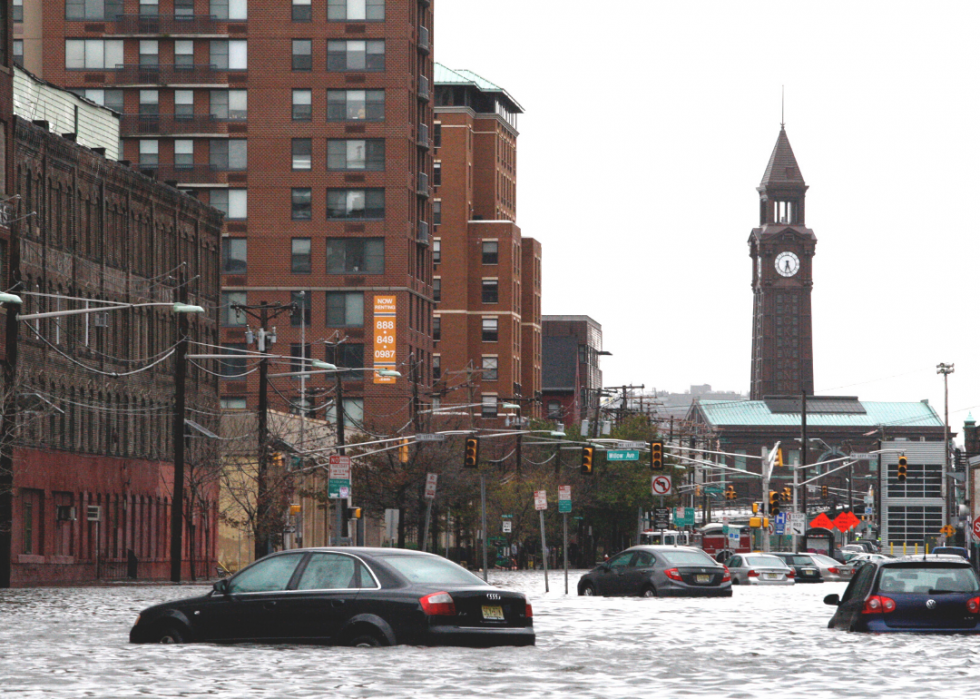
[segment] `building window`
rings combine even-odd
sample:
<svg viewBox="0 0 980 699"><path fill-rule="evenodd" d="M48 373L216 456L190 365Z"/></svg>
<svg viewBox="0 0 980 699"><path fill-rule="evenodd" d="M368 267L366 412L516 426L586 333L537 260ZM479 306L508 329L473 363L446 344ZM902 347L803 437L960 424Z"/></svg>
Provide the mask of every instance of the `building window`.
<svg viewBox="0 0 980 699"><path fill-rule="evenodd" d="M441 200L437 199L434 200L432 205L433 225L441 225Z"/></svg>
<svg viewBox="0 0 980 699"><path fill-rule="evenodd" d="M384 120L385 99L383 90L327 90L327 121L350 121L355 120L380 121Z"/></svg>
<svg viewBox="0 0 980 699"><path fill-rule="evenodd" d="M497 395L482 395L482 407L481 416L487 418L492 418L497 416Z"/></svg>
<svg viewBox="0 0 980 699"><path fill-rule="evenodd" d="M226 378L237 378L242 377L248 370L248 357L244 354L247 350L246 343L222 343L223 350L222 354L229 355L227 359L222 359L218 361L218 370L221 375Z"/></svg>
<svg viewBox="0 0 980 699"><path fill-rule="evenodd" d="M292 170L310 170L312 166L312 139L306 138L294 138L292 141Z"/></svg>
<svg viewBox="0 0 980 699"><path fill-rule="evenodd" d="M290 354L292 359L290 369L291 372L296 372L309 371L311 366L308 360L312 360L312 345L308 344L304 346L299 343L291 343L290 348ZM299 376L294 377L294 380L300 380ZM296 413L295 408L290 412ZM295 322L293 326L299 326Z"/></svg>
<svg viewBox="0 0 980 699"><path fill-rule="evenodd" d="M159 142L154 139L141 139L139 142L139 168L153 169L159 166Z"/></svg>
<svg viewBox="0 0 980 699"><path fill-rule="evenodd" d="M225 214L225 218L231 220L243 220L247 218L247 189L216 189L210 191L209 202L212 207L221 211Z"/></svg>
<svg viewBox="0 0 980 699"><path fill-rule="evenodd" d="M65 66L67 70L118 70L123 64L123 40L81 39L66 39L65 44L66 61Z"/></svg>
<svg viewBox="0 0 980 699"><path fill-rule="evenodd" d="M364 298L362 292L326 292L326 301L327 309L326 326L331 327L363 327L363 320Z"/></svg>
<svg viewBox="0 0 980 699"><path fill-rule="evenodd" d="M220 171L243 171L247 169L247 139L210 139L210 164L213 169Z"/></svg>
<svg viewBox="0 0 980 699"><path fill-rule="evenodd" d="M432 254L433 264L441 264L441 239L433 239L432 246Z"/></svg>
<svg viewBox="0 0 980 699"><path fill-rule="evenodd" d="M435 122L433 128L433 143L435 148L440 148L442 144L442 126L440 122Z"/></svg>
<svg viewBox="0 0 980 699"><path fill-rule="evenodd" d="M437 341L441 340L441 316L435 315L433 317L432 326L433 340Z"/></svg>
<svg viewBox="0 0 980 699"><path fill-rule="evenodd" d="M481 299L483 304L495 304L499 302L498 283L498 279L484 279L482 282L482 292Z"/></svg>
<svg viewBox="0 0 980 699"><path fill-rule="evenodd" d="M385 164L385 139L327 139L327 166L328 170L340 171L345 170L384 170Z"/></svg>
<svg viewBox="0 0 980 699"><path fill-rule="evenodd" d="M185 20L193 18L194 14L194 0L174 0L174 11L176 19ZM239 1L244 2L244 0Z"/></svg>
<svg viewBox="0 0 980 699"><path fill-rule="evenodd" d="M441 170L441 162L435 162L433 165L433 186L440 187L442 183Z"/></svg>
<svg viewBox="0 0 980 699"><path fill-rule="evenodd" d="M336 220L353 219L383 219L385 212L385 189L327 189L327 218Z"/></svg>
<svg viewBox="0 0 980 699"><path fill-rule="evenodd" d="M247 0L211 0L210 5L210 13L220 20L225 20L238 21L247 19Z"/></svg>
<svg viewBox="0 0 980 699"><path fill-rule="evenodd" d="M312 40L308 39L292 39L292 70L297 71L307 71L312 70Z"/></svg>
<svg viewBox="0 0 980 699"><path fill-rule="evenodd" d="M297 274L308 274L312 272L311 257L311 238L293 238L291 242L291 272Z"/></svg>
<svg viewBox="0 0 980 699"><path fill-rule="evenodd" d="M384 238L327 238L327 274L384 274Z"/></svg>
<svg viewBox="0 0 980 699"><path fill-rule="evenodd" d="M13 40L13 60L15 65L22 67L24 66L24 44L23 40Z"/></svg>
<svg viewBox="0 0 980 699"><path fill-rule="evenodd" d="M339 367L348 368L364 368L364 362L363 343L350 343L344 342L337 345L327 345L326 360L330 363L334 364ZM357 378L356 374L350 378Z"/></svg>
<svg viewBox="0 0 980 699"><path fill-rule="evenodd" d="M66 19L70 21L91 21L96 20L115 21L117 16L123 14L123 0L66 0ZM14 22L23 22L23 0L14 0Z"/></svg>
<svg viewBox="0 0 980 699"><path fill-rule="evenodd" d="M247 120L247 90L210 90L210 113L212 118L222 120Z"/></svg>
<svg viewBox="0 0 980 699"><path fill-rule="evenodd" d="M188 70L192 68L194 64L194 42L191 40L178 40L174 42L174 60L175 68L179 70Z"/></svg>
<svg viewBox="0 0 980 699"><path fill-rule="evenodd" d="M194 142L190 139L176 139L174 142L174 161L175 167L188 169L193 167L194 163Z"/></svg>
<svg viewBox="0 0 980 699"><path fill-rule="evenodd" d="M560 401L554 400L549 400L547 403L547 415L548 419L559 420L562 418L562 407Z"/></svg>
<svg viewBox="0 0 980 699"><path fill-rule="evenodd" d="M226 291L221 293L221 303L220 320L222 326L231 327L244 327L246 324L246 319L244 314L236 312L232 307L235 305L245 305L247 302L247 292L243 291Z"/></svg>
<svg viewBox="0 0 980 699"><path fill-rule="evenodd" d="M433 296L433 301L437 302L441 302L441 277L434 277L432 282Z"/></svg>
<svg viewBox="0 0 980 699"><path fill-rule="evenodd" d="M297 22L310 22L312 18L311 0L293 0L292 5L292 21Z"/></svg>
<svg viewBox="0 0 980 699"><path fill-rule="evenodd" d="M23 22L23 0L13 0L12 13L12 18L14 22ZM66 9L71 4L71 0L67 0ZM121 0L116 0L116 1L121 3Z"/></svg>
<svg viewBox="0 0 980 699"><path fill-rule="evenodd" d="M139 90L139 116L143 118L157 118L159 115L159 94L157 90Z"/></svg>
<svg viewBox="0 0 980 699"><path fill-rule="evenodd" d="M359 429L363 426L363 398L345 398L343 402L344 420L344 424L348 430ZM336 424L337 418L337 412L333 402L326 408L325 421L331 424Z"/></svg>
<svg viewBox="0 0 980 699"><path fill-rule="evenodd" d="M193 90L174 90L174 115L176 119L191 119L194 115L194 95Z"/></svg>
<svg viewBox="0 0 980 699"><path fill-rule="evenodd" d="M292 188L292 220L310 220L312 217L312 190L309 188Z"/></svg>
<svg viewBox="0 0 980 699"><path fill-rule="evenodd" d="M139 66L145 68L153 68L159 66L159 42L156 40L141 40L139 43Z"/></svg>
<svg viewBox="0 0 980 699"><path fill-rule="evenodd" d="M224 71L247 70L247 40L210 40L210 63L214 69Z"/></svg>
<svg viewBox="0 0 980 699"><path fill-rule="evenodd" d="M441 366L441 355L435 353L432 357L432 379L434 383L440 380L442 375Z"/></svg>
<svg viewBox="0 0 980 699"><path fill-rule="evenodd" d="M97 104L107 107L121 114L124 112L124 99L122 90L84 89L71 89L73 93L91 100Z"/></svg>
<svg viewBox="0 0 980 699"><path fill-rule="evenodd" d="M383 21L385 17L385 0L328 0L328 21Z"/></svg>
<svg viewBox="0 0 980 699"><path fill-rule="evenodd" d="M222 410L247 410L247 402L245 397L221 397L220 402Z"/></svg>
<svg viewBox="0 0 980 699"><path fill-rule="evenodd" d="M312 303L311 292L307 291L293 291L291 294L291 302L297 310L291 314L291 327L300 327L301 325L310 326L311 318Z"/></svg>
<svg viewBox="0 0 980 699"><path fill-rule="evenodd" d="M327 45L327 70L332 71L385 71L385 42L381 40L328 40Z"/></svg>
<svg viewBox="0 0 980 699"><path fill-rule="evenodd" d="M222 273L241 275L247 273L247 238L234 238L226 237L222 239Z"/></svg>
<svg viewBox="0 0 980 699"><path fill-rule="evenodd" d="M494 265L498 264L498 241L483 241L482 246L482 264L487 265Z"/></svg>
<svg viewBox="0 0 980 699"><path fill-rule="evenodd" d="M498 358L495 356L482 356L482 379L486 381L498 381Z"/></svg>
<svg viewBox="0 0 980 699"><path fill-rule="evenodd" d="M482 318L482 342L498 342L498 319L495 317L491 318Z"/></svg>
<svg viewBox="0 0 980 699"><path fill-rule="evenodd" d="M312 91L308 89L294 89L292 92L292 119L295 121L308 121L312 119Z"/></svg>
<svg viewBox="0 0 980 699"><path fill-rule="evenodd" d="M139 0L139 17L148 17L157 18L159 15L159 0Z"/></svg>

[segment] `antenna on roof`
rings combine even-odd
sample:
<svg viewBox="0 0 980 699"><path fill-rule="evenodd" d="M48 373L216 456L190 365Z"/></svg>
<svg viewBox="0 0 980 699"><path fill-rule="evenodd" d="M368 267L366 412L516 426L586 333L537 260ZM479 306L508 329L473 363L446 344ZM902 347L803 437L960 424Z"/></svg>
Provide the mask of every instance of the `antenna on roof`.
<svg viewBox="0 0 980 699"><path fill-rule="evenodd" d="M785 126L785 88L784 84L781 88L781 130L784 130Z"/></svg>

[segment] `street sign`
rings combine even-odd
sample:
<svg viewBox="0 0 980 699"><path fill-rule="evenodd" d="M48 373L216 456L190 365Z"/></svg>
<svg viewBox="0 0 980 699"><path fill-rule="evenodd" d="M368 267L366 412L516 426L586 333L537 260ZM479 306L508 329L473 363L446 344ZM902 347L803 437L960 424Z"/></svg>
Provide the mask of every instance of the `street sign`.
<svg viewBox="0 0 980 699"><path fill-rule="evenodd" d="M973 532L975 537L980 538L980 515L974 521L972 527Z"/></svg>
<svg viewBox="0 0 980 699"><path fill-rule="evenodd" d="M446 435L442 434L437 434L419 433L415 435L418 442L438 442L445 441Z"/></svg>
<svg viewBox="0 0 980 699"><path fill-rule="evenodd" d="M538 491L534 491L534 504L536 510L542 511L547 509L547 495L545 490Z"/></svg>
<svg viewBox="0 0 980 699"><path fill-rule="evenodd" d="M559 486L559 513L569 513L572 511L571 490L571 485L566 485L564 486Z"/></svg>
<svg viewBox="0 0 980 699"><path fill-rule="evenodd" d="M636 450L611 450L606 452L607 461L617 462L628 461L638 461L640 452Z"/></svg>
<svg viewBox="0 0 980 699"><path fill-rule="evenodd" d="M646 442L640 441L638 442L622 442L618 445L623 449L632 450L640 450L645 449L649 446Z"/></svg>
<svg viewBox="0 0 980 699"><path fill-rule="evenodd" d="M426 483L424 497L429 500L433 500L436 495L436 490L438 478L438 474L428 473L426 479Z"/></svg>
<svg viewBox="0 0 980 699"><path fill-rule="evenodd" d="M670 518L670 509L665 507L663 508L654 508L653 515L653 528L660 530L669 528Z"/></svg>
<svg viewBox="0 0 980 699"><path fill-rule="evenodd" d="M652 477L651 484L651 490L652 494L661 496L671 494L672 490L672 483L671 476L667 475L657 475Z"/></svg>
<svg viewBox="0 0 980 699"><path fill-rule="evenodd" d="M695 509L688 507L674 507L674 522L675 526L693 526L695 522Z"/></svg>
<svg viewBox="0 0 980 699"><path fill-rule="evenodd" d="M774 531L776 535L783 535L785 531L786 527L786 513L780 512L775 516Z"/></svg>
<svg viewBox="0 0 980 699"><path fill-rule="evenodd" d="M728 535L729 541L729 545L733 548L737 549L739 545L741 536L740 531L736 530L734 531L730 531Z"/></svg>
<svg viewBox="0 0 980 699"><path fill-rule="evenodd" d="M806 530L806 516L802 513L790 513L789 521L791 533L798 535L804 535Z"/></svg>
<svg viewBox="0 0 980 699"><path fill-rule="evenodd" d="M720 486L704 486L704 492L708 494L720 494L724 492L724 489Z"/></svg>
<svg viewBox="0 0 980 699"><path fill-rule="evenodd" d="M512 520L502 520L502 533L512 533Z"/></svg>
<svg viewBox="0 0 980 699"><path fill-rule="evenodd" d="M864 514L867 515L872 515L875 509L871 506L866 506L864 509Z"/></svg>
<svg viewBox="0 0 980 699"><path fill-rule="evenodd" d="M730 532L730 527L727 523L722 526L722 532L726 537Z"/></svg>
<svg viewBox="0 0 980 699"><path fill-rule="evenodd" d="M867 461L876 460L878 456L877 454L861 453L851 453L849 456L854 459L862 461Z"/></svg>
<svg viewBox="0 0 980 699"><path fill-rule="evenodd" d="M336 455L330 455L328 461L329 465L328 488L328 498L335 499L345 499L351 496L351 458L348 456Z"/></svg>

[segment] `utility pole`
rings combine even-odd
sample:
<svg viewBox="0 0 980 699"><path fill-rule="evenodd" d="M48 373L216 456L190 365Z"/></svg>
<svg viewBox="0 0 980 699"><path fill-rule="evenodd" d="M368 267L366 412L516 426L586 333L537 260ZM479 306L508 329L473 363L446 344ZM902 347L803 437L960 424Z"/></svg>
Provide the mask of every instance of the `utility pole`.
<svg viewBox="0 0 980 699"><path fill-rule="evenodd" d="M800 455L800 466L804 481L807 481L805 468L808 461L807 419L807 408L806 393L804 389L801 393L802 402L801 407L801 437L802 441ZM807 513L808 497L808 486L804 486L802 494L802 511L804 515L804 521L808 519ZM807 522L806 527L809 527Z"/></svg>
<svg viewBox="0 0 980 699"><path fill-rule="evenodd" d="M335 399L336 403L335 407L336 417L336 443L337 453L342 456L346 455L345 448L345 417L343 391L343 381L341 372L336 372L336 392ZM336 524L335 545L340 546L341 542L343 522L342 517L342 500L338 499L335 501L336 513Z"/></svg>
<svg viewBox="0 0 980 699"><path fill-rule="evenodd" d="M948 494L950 489L948 488L949 458L949 430L948 407L948 375L954 372L954 364L950 364L940 363L937 367L937 373L943 375L944 387L944 437L943 448L944 454L943 471L941 485L941 491L947 511L946 515L944 518L944 524L948 523L953 511Z"/></svg>
<svg viewBox="0 0 980 699"><path fill-rule="evenodd" d="M2 415L0 419L0 588L10 588L12 572L13 468L13 438L16 426L16 393L19 325L16 305L6 302L5 357L2 366L4 383L2 387L3 395ZM20 284L19 223L15 220L11 225L11 235L9 243L9 277L6 288L13 288Z"/></svg>
<svg viewBox="0 0 980 699"><path fill-rule="evenodd" d="M173 489L171 503L170 580L176 583L181 581L183 550L183 522L185 462L186 357L188 349L189 320L186 313L179 313L177 320L177 341L175 353L175 392L172 431L174 466ZM188 298L186 267L182 265L178 275L178 284L174 299L176 303L187 304Z"/></svg>

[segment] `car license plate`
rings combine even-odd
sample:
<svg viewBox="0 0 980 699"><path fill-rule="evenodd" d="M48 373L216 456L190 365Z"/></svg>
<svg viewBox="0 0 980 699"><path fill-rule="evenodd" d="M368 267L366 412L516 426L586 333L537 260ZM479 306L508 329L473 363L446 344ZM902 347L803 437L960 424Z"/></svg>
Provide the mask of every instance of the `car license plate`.
<svg viewBox="0 0 980 699"><path fill-rule="evenodd" d="M778 579L779 575L780 574L774 573L763 573L763 578L767 580L774 580Z"/></svg>
<svg viewBox="0 0 980 699"><path fill-rule="evenodd" d="M710 583L712 576L710 575L704 575L698 574L700 575L696 575L696 583Z"/></svg>
<svg viewBox="0 0 980 699"><path fill-rule="evenodd" d="M804 568L803 571L804 575L811 576L815 575L816 574L816 570L811 568Z"/></svg>
<svg viewBox="0 0 980 699"><path fill-rule="evenodd" d="M483 619L485 620L504 621L505 619L502 607L500 606L483 606L482 611Z"/></svg>

